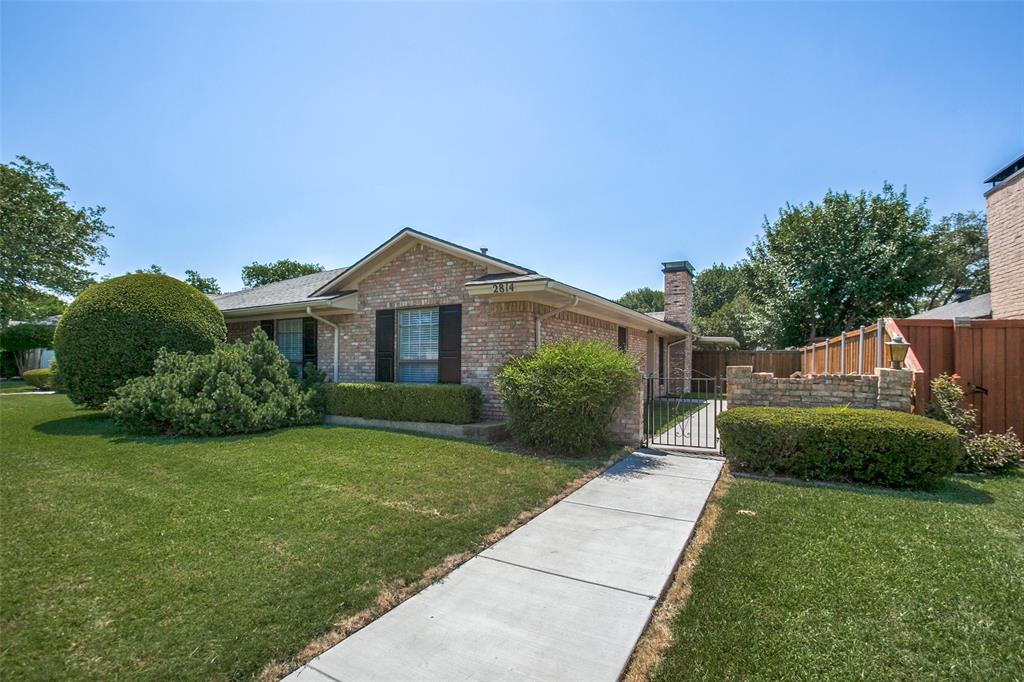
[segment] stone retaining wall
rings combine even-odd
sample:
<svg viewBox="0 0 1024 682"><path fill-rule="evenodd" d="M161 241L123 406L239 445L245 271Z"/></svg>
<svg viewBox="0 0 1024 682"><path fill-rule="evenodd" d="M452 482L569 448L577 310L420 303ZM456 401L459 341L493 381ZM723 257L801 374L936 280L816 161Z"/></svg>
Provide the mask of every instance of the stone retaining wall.
<svg viewBox="0 0 1024 682"><path fill-rule="evenodd" d="M727 370L727 403L729 407L742 406L813 407L847 406L856 408L885 409L910 412L914 372L910 370L879 368L874 375L818 375L796 378L777 378L771 373L753 373L751 366L729 366Z"/></svg>

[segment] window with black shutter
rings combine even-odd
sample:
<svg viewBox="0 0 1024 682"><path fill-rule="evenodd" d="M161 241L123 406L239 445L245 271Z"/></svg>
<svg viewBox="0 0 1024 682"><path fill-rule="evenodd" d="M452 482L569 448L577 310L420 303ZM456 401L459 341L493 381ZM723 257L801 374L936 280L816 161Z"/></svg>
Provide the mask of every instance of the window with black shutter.
<svg viewBox="0 0 1024 682"><path fill-rule="evenodd" d="M626 352L628 349L628 328L619 325L618 330L618 349L623 352Z"/></svg>
<svg viewBox="0 0 1024 682"><path fill-rule="evenodd" d="M393 382L395 378L395 310L377 310L376 314L375 347L375 357L376 363L375 380L383 382Z"/></svg>
<svg viewBox="0 0 1024 682"><path fill-rule="evenodd" d="M264 332L267 336L269 340L273 341L275 337L274 334L274 320L261 320L260 323L260 327Z"/></svg>
<svg viewBox="0 0 1024 682"><path fill-rule="evenodd" d="M438 383L461 383L461 304L439 306L438 313Z"/></svg>

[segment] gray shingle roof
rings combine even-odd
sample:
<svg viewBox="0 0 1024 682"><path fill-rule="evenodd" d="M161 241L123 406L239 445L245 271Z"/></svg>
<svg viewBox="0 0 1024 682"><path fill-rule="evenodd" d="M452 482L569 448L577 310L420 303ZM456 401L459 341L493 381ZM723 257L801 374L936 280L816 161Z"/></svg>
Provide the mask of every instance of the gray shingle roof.
<svg viewBox="0 0 1024 682"><path fill-rule="evenodd" d="M910 316L909 319L944 319L967 318L975 319L990 318L992 313L991 304L991 294L985 293L962 302L954 302L941 306Z"/></svg>
<svg viewBox="0 0 1024 682"><path fill-rule="evenodd" d="M211 300L223 311L227 311L292 303L313 302L334 298L337 294L326 296L311 297L310 294L346 270L348 268L338 268L269 284L264 286L218 295L211 295Z"/></svg>

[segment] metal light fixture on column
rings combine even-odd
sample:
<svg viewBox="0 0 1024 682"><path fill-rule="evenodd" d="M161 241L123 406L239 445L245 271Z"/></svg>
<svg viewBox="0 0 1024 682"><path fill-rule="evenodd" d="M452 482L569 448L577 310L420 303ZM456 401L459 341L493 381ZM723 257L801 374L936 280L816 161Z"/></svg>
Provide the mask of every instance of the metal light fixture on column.
<svg viewBox="0 0 1024 682"><path fill-rule="evenodd" d="M910 344L905 341L902 336L897 335L884 344L890 348L891 363L891 367L895 369L901 369L910 348Z"/></svg>

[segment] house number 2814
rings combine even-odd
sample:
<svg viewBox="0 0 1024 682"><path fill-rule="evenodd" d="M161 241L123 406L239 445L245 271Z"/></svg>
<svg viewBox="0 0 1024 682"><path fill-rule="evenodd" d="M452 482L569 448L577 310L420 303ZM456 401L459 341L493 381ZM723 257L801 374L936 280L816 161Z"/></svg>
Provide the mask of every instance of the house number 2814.
<svg viewBox="0 0 1024 682"><path fill-rule="evenodd" d="M514 292L514 283L496 283L492 285L492 293L510 293Z"/></svg>

